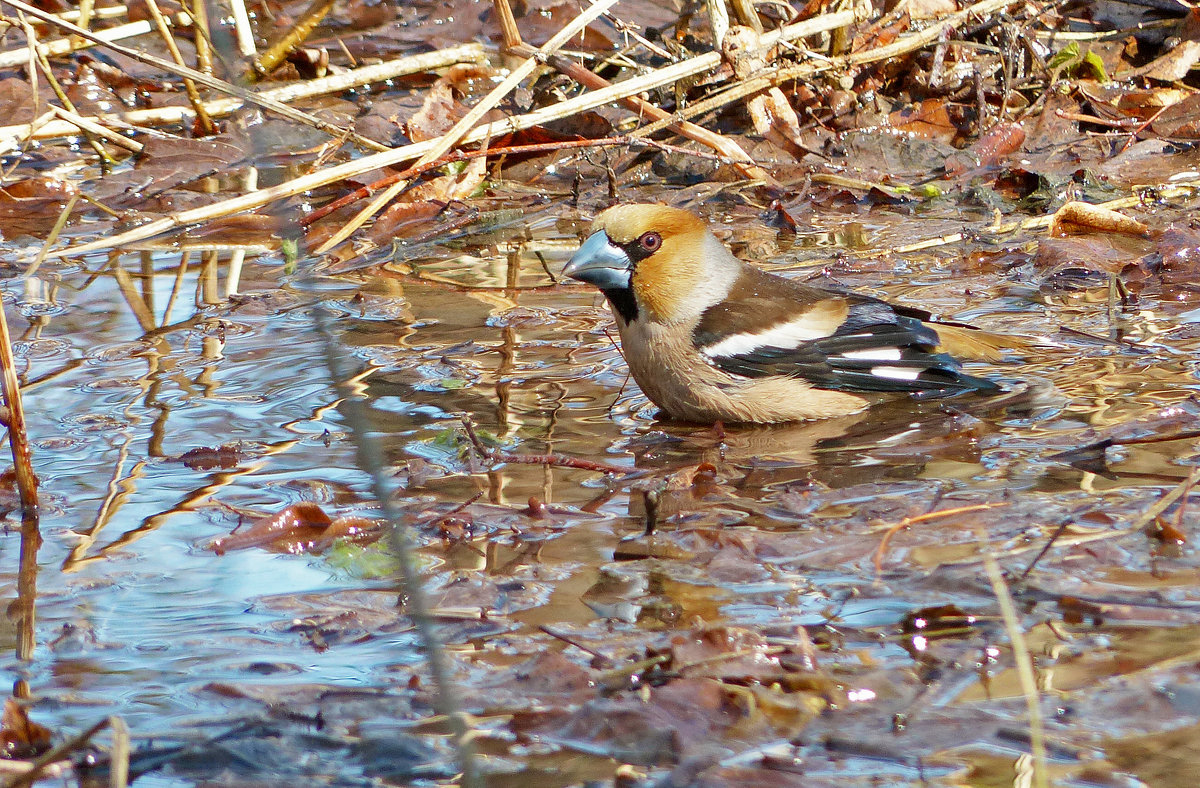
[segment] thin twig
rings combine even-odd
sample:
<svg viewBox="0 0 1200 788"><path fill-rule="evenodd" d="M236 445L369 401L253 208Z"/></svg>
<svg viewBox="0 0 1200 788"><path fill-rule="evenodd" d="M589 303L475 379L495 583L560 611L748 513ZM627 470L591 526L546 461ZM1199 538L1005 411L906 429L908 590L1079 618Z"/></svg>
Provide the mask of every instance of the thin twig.
<svg viewBox="0 0 1200 788"><path fill-rule="evenodd" d="M107 718L95 724L90 728L58 746L48 751L32 762L28 771L12 778L5 788L24 788L33 784L47 767L64 759L72 753L83 748L97 733L110 724Z"/></svg>
<svg viewBox="0 0 1200 788"><path fill-rule="evenodd" d="M472 43L397 59L311 80L300 81L261 91L259 96L282 102L340 92L352 88L436 69L462 62L477 62L485 58L481 45ZM185 105L92 116L87 119L95 122L136 128L141 125L188 123L195 117L194 111ZM0 153L15 147L17 140L28 138L41 140L72 136L78 132L74 124L56 121L48 123L39 122L0 127ZM241 99L223 98L204 103L205 110L213 117L227 116L245 104Z"/></svg>
<svg viewBox="0 0 1200 788"><path fill-rule="evenodd" d="M231 83L213 77L207 74L107 40L19 0L2 0L2 4L7 4L41 20L46 21L104 46L123 55L182 77L190 77L198 84L239 98L276 113L288 119L320 130L335 137L343 136L361 147L385 152L388 147L348 130Z"/></svg>
<svg viewBox="0 0 1200 788"><path fill-rule="evenodd" d="M334 5L335 0L312 0L309 6L285 34L258 57L251 65L252 76L263 77L267 76L279 66L295 48L308 38L312 31L327 15Z"/></svg>
<svg viewBox="0 0 1200 788"><path fill-rule="evenodd" d="M882 572L882 563L889 543L893 536L902 530L913 524L955 515L1007 506L1008 502L989 503L964 506L930 512L920 515L905 518L887 528L874 556L874 567L876 574Z"/></svg>
<svg viewBox="0 0 1200 788"><path fill-rule="evenodd" d="M32 466L32 455L26 427L19 382L17 375L5 310L0 306L0 387L7 410L6 423L18 490L22 507L27 512L38 512L38 481Z"/></svg>
<svg viewBox="0 0 1200 788"><path fill-rule="evenodd" d="M438 138L435 145L421 157L417 164L423 164L439 158L462 140L486 114L508 95L546 59L614 4L618 0L596 0L593 4L581 13L540 48L534 51L499 84L473 106L471 110L452 127L450 131ZM324 253L341 243L391 201L405 187L405 181L400 181L388 188L315 250L316 254Z"/></svg>
<svg viewBox="0 0 1200 788"><path fill-rule="evenodd" d="M156 0L146 0L147 8L169 52L176 64L182 66L186 65L182 55L168 27L166 20L158 7ZM215 129L212 119L205 110L203 101L193 80L185 77L183 82L187 96L196 114L197 119L205 135L212 135Z"/></svg>

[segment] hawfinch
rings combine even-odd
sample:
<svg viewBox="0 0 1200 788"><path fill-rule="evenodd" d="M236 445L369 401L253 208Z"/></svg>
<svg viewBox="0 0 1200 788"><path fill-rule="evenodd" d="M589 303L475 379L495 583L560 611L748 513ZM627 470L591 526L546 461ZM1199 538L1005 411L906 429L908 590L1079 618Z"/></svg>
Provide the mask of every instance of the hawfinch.
<svg viewBox="0 0 1200 788"><path fill-rule="evenodd" d="M993 393L1000 390L995 382L966 374L942 346L951 341L990 361L1000 356L968 328L923 322L926 313L892 305L869 296L811 286L757 269L735 258L697 216L683 210L652 204L624 204L609 208L596 217L589 236L563 270L564 275L596 286L606 297L618 326L623 354L634 378L647 397L671 418L684 421L765 424L845 416L868 407L872 392L906 392L938 397L969 392Z"/></svg>

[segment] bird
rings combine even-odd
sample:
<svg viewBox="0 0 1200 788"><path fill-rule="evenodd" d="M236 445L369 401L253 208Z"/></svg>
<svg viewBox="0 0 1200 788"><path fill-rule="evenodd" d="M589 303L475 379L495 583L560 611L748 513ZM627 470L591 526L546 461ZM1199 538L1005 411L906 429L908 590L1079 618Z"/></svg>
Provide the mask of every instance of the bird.
<svg viewBox="0 0 1200 788"><path fill-rule="evenodd" d="M978 360L999 361L1004 344L990 341L995 335L965 325L933 322L929 313L847 290L819 287L765 271L735 257L696 214L661 204L624 203L607 208L594 218L589 235L563 269L564 276L595 286L606 298L618 328L621 350L632 376L646 397L672 420L700 423L773 424L834 418L864 411L886 393L907 393L923 398L975 393L989 395L1005 390L994 380L967 374L946 347Z"/></svg>

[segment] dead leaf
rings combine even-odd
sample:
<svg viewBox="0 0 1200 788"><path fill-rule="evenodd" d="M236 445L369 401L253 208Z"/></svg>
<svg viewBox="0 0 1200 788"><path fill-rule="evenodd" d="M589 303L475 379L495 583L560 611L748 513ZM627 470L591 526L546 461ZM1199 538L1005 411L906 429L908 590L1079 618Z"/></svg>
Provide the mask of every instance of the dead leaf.
<svg viewBox="0 0 1200 788"><path fill-rule="evenodd" d="M406 123L408 136L414 142L421 142L441 136L450 130L470 110L457 98L469 90L471 81L490 77L494 72L488 67L472 64L461 64L449 68L429 89L422 105Z"/></svg>
<svg viewBox="0 0 1200 788"><path fill-rule="evenodd" d="M919 104L896 111L890 114L888 119L891 126L899 130L909 132L930 139L949 141L957 136L958 130L950 118L945 101L941 99L926 99Z"/></svg>
<svg viewBox="0 0 1200 788"><path fill-rule="evenodd" d="M1158 135L1172 140L1193 141L1200 140L1200 94L1193 94L1184 99L1163 109L1161 113L1157 115L1151 125L1151 129Z"/></svg>
<svg viewBox="0 0 1200 788"><path fill-rule="evenodd" d="M51 745L51 730L30 720L26 709L10 697L5 702L3 714L0 718L0 739L3 743L5 757L16 759L26 759L35 757L49 750Z"/></svg>
<svg viewBox="0 0 1200 788"><path fill-rule="evenodd" d="M1071 201L1062 206L1054 215L1047 234L1052 237L1061 237L1069 234L1089 232L1105 232L1144 237L1148 237L1149 227L1143 223L1107 208L1078 201Z"/></svg>
<svg viewBox="0 0 1200 788"><path fill-rule="evenodd" d="M1165 53L1143 67L1119 74L1117 78L1122 81L1140 77L1165 82L1173 83L1184 79L1193 66L1200 62L1200 9L1192 8L1183 22L1180 32L1180 42Z"/></svg>
<svg viewBox="0 0 1200 788"><path fill-rule="evenodd" d="M220 556L229 550L262 547L278 552L292 553L319 552L329 546L336 538L347 538L361 542L375 541L382 533L382 525L379 521L357 516L330 518L317 503L301 502L287 507L275 515L253 523L243 531L213 540L207 547Z"/></svg>

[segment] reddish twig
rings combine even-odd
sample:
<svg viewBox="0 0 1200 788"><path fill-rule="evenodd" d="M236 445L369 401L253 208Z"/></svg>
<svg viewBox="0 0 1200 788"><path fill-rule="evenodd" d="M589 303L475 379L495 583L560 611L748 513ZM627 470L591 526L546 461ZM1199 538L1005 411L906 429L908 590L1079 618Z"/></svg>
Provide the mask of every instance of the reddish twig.
<svg viewBox="0 0 1200 788"><path fill-rule="evenodd" d="M485 156L493 157L551 152L566 150L623 145L655 147L668 152L684 152L695 157L721 159L715 155L689 150L655 141L624 136L590 140L573 140L491 148L478 150L456 150L434 161L414 166L361 187L302 217L300 221L301 226L306 227L335 211L359 200L364 199L400 181L414 179L430 171L455 163Z"/></svg>
<svg viewBox="0 0 1200 788"><path fill-rule="evenodd" d="M889 543L895 534L913 524L954 515L1008 506L1009 502L996 502L963 506L940 510L906 518L888 527L874 555L874 566L876 574L882 573L882 565Z"/></svg>
<svg viewBox="0 0 1200 788"><path fill-rule="evenodd" d="M685 120L675 120L671 114L636 96L631 96L619 100L625 107L640 118L647 118L656 122L670 121L668 128L719 153L746 178L776 186L776 180L761 167L733 140ZM545 59L548 65L582 85L593 90L609 87L611 83L568 58L555 54ZM534 56L532 49L527 46L518 48L518 53L527 56Z"/></svg>

